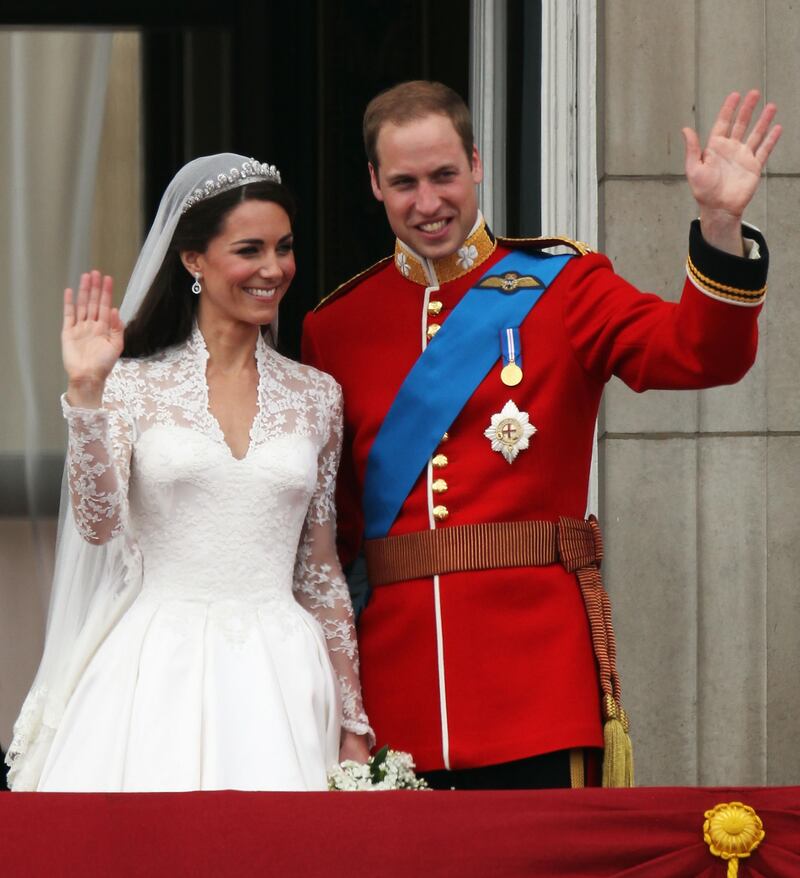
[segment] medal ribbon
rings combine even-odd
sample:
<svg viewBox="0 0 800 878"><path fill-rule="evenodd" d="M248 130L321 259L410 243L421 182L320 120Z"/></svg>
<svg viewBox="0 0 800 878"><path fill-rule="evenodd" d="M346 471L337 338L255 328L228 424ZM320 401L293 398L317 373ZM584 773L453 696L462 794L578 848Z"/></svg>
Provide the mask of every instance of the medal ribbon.
<svg viewBox="0 0 800 878"><path fill-rule="evenodd" d="M365 536L369 539L383 537L388 533L409 493L447 430L498 359L497 336L503 329L520 325L552 281L572 256L515 251L494 264L477 282L512 271L537 278L541 286L521 287L508 291L495 287L472 287L463 297L409 371L381 425L368 455L363 498Z"/></svg>
<svg viewBox="0 0 800 878"><path fill-rule="evenodd" d="M500 334L503 365L505 366L510 363L514 363L521 368L522 364L521 342L520 339L519 327L504 327Z"/></svg>

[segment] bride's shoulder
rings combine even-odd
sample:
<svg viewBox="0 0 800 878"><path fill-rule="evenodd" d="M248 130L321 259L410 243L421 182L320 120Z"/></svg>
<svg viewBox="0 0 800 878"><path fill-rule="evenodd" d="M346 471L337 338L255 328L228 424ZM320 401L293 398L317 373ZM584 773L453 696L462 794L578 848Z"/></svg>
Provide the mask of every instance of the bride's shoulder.
<svg viewBox="0 0 800 878"><path fill-rule="evenodd" d="M156 353L139 357L124 357L119 359L112 370L112 374L122 380L134 380L145 378L155 370L159 369L166 362L174 358L177 348L167 348Z"/></svg>
<svg viewBox="0 0 800 878"><path fill-rule="evenodd" d="M145 366L146 360L142 358L121 358L115 364L109 376L109 381L121 385L125 385L135 383L145 376L146 372Z"/></svg>
<svg viewBox="0 0 800 878"><path fill-rule="evenodd" d="M293 379L301 386L311 391L315 391L328 395L341 395L341 388L334 378L329 374L309 365L291 359L273 351L273 355L278 358L287 378Z"/></svg>
<svg viewBox="0 0 800 878"><path fill-rule="evenodd" d="M107 382L121 391L134 392L151 392L164 383L164 377L173 374L177 359L180 359L182 346L174 346L146 356L120 358L112 369Z"/></svg>

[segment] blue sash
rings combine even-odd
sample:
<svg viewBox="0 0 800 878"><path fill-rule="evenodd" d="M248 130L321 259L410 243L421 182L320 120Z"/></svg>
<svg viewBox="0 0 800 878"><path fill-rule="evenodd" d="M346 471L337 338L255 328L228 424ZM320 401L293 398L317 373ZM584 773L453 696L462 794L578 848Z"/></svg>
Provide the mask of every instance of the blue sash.
<svg viewBox="0 0 800 878"><path fill-rule="evenodd" d="M409 371L382 423L368 456L363 499L365 535L368 539L382 537L387 534L414 484L447 430L500 355L498 337L502 328L519 326L571 256L554 256L516 251L499 261L467 292ZM494 279L509 272L536 279L538 285L505 290Z"/></svg>

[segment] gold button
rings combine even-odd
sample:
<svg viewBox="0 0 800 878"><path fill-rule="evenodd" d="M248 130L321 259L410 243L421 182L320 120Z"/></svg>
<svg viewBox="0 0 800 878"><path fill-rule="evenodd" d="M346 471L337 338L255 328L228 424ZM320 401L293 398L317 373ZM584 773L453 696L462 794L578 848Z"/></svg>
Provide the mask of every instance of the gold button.
<svg viewBox="0 0 800 878"><path fill-rule="evenodd" d="M447 482L443 479L437 479L432 482L431 488L434 493L442 493L448 490Z"/></svg>
<svg viewBox="0 0 800 878"><path fill-rule="evenodd" d="M441 328L440 324L433 323L428 326L427 331L427 336L428 340L432 339Z"/></svg>
<svg viewBox="0 0 800 878"><path fill-rule="evenodd" d="M449 433L445 432L442 437L441 442L443 443L449 441Z"/></svg>
<svg viewBox="0 0 800 878"><path fill-rule="evenodd" d="M442 521L446 520L449 516L449 511L444 505L439 505L433 508L433 514L434 518L438 521Z"/></svg>
<svg viewBox="0 0 800 878"><path fill-rule="evenodd" d="M440 301L433 300L428 302L427 309L429 316L435 316L439 315L443 307L443 303Z"/></svg>
<svg viewBox="0 0 800 878"><path fill-rule="evenodd" d="M436 454L432 459L432 465L436 468L442 468L448 465L448 459L446 455L442 454Z"/></svg>

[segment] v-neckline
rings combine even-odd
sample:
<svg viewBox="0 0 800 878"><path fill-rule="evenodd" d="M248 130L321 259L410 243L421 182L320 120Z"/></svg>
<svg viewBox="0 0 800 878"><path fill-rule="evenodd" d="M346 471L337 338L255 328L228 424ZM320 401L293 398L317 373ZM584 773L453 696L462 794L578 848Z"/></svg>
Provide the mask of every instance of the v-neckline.
<svg viewBox="0 0 800 878"><path fill-rule="evenodd" d="M195 322L192 334L192 344L196 351L199 374L198 378L203 390L202 406L213 438L226 449L231 460L238 463L245 461L253 450L256 428L262 413L262 398L267 371L266 366L266 343L261 332L259 330L254 354L258 374L256 410L248 432L248 443L243 457L236 456L227 439L219 421L210 408L210 395L207 377L207 367L210 354L199 326Z"/></svg>

